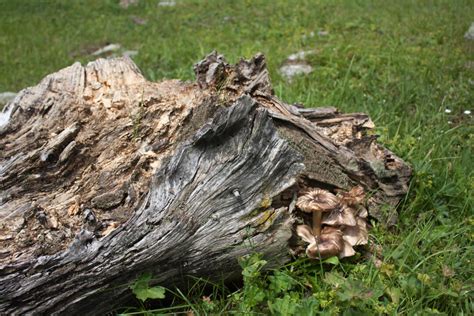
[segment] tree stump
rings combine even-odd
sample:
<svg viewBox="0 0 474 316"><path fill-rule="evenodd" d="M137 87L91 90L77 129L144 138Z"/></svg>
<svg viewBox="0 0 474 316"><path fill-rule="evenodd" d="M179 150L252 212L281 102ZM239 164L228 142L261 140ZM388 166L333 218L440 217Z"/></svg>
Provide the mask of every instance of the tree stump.
<svg viewBox="0 0 474 316"><path fill-rule="evenodd" d="M162 286L178 286L186 275L215 279L238 277L240 273L237 258L258 251L274 266L287 262L292 256L305 255L304 242L297 236L296 226L311 222L311 218L295 206L298 198L308 190L322 189L326 192L348 192L356 186L364 192L364 199L357 208L388 226L396 224L396 205L407 191L411 170L403 161L377 143L371 119L363 113L341 114L334 108L302 108L284 103L273 95L264 56L259 54L250 60L242 60L235 65L229 65L222 56L214 52L195 65L196 83L171 80L155 83L147 81L129 58L99 59L84 66L78 63L47 76L36 86L24 89L4 110L0 134L0 314L103 313L114 309L132 295L126 286L117 287L131 282L143 272L151 272Z"/></svg>

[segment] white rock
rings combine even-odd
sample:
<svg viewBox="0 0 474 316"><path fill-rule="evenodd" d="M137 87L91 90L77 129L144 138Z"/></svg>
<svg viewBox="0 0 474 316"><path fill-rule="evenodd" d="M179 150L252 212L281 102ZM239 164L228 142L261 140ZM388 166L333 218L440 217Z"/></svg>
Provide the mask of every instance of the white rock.
<svg viewBox="0 0 474 316"><path fill-rule="evenodd" d="M463 113L466 115L471 115L471 111L469 110L465 110Z"/></svg>
<svg viewBox="0 0 474 316"><path fill-rule="evenodd" d="M303 63L291 63L293 64L289 64L283 65L280 69L280 71L283 77L284 77L288 80L291 81L294 76L302 75L311 73L313 69L310 65Z"/></svg>

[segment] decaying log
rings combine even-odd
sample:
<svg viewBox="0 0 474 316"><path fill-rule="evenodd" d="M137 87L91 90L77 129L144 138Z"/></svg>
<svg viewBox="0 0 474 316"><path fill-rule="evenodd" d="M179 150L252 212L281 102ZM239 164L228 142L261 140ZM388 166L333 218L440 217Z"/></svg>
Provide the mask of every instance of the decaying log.
<svg viewBox="0 0 474 316"><path fill-rule="evenodd" d="M403 161L377 143L372 133L373 123L365 113L341 114L334 108L305 109L286 104L273 95L263 54L230 66L220 54L212 53L195 66L197 83L173 80L156 83L147 81L129 58L100 59L83 66L77 63L45 78L36 86L24 90L3 110L9 121L0 127L0 313L102 313L118 306L131 294L125 285L144 272L151 272L162 286L175 286L187 275L216 279L239 276L237 258L252 252L261 252L273 266L286 262L294 255L304 255L304 242L297 237L296 225L311 224L311 219L296 207L297 198L309 190L318 188L334 193L340 192L342 202L356 185L364 194L357 207L383 223L394 225L396 221L395 206L406 193L411 170ZM332 225L333 219L323 218L323 225Z"/></svg>

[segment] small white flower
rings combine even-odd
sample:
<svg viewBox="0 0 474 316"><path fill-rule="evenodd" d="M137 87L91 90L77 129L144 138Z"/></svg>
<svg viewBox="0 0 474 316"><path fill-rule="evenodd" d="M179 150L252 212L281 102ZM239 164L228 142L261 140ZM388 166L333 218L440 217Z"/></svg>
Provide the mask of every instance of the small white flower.
<svg viewBox="0 0 474 316"><path fill-rule="evenodd" d="M471 111L469 110L465 110L463 113L467 115L471 115Z"/></svg>
<svg viewBox="0 0 474 316"><path fill-rule="evenodd" d="M449 113L448 114L452 112L451 109L447 109L449 108L445 109L445 113Z"/></svg>

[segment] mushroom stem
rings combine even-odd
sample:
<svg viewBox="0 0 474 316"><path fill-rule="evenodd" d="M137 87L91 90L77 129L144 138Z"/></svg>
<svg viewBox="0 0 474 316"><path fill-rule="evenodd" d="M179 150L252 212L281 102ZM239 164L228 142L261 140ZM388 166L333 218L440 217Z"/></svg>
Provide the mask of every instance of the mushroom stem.
<svg viewBox="0 0 474 316"><path fill-rule="evenodd" d="M314 212L313 213L313 223L312 227L313 233L314 236L319 237L321 234L321 230L322 212L320 211L316 211Z"/></svg>

